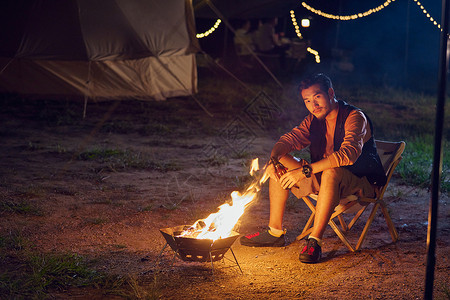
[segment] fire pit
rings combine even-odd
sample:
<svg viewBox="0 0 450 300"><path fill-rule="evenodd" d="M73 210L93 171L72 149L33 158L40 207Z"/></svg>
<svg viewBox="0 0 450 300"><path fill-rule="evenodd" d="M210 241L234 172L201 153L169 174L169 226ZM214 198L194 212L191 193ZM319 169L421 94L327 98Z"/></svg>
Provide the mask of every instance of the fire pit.
<svg viewBox="0 0 450 300"><path fill-rule="evenodd" d="M185 261L198 261L196 262L217 261L223 259L224 254L230 249L231 251L231 246L239 236L239 234L234 232L230 237L215 240L207 239L201 239L179 236L183 231L190 227L183 225L170 228L159 229L168 244L176 254L176 256Z"/></svg>
<svg viewBox="0 0 450 300"><path fill-rule="evenodd" d="M225 258L225 254L230 250L238 267L242 271L237 261L231 246L239 236L233 229L244 212L245 208L254 200L261 189L261 185L268 179L268 174L265 172L256 176L256 173L259 169L258 159L253 159L251 167L250 174L257 177L253 183L249 185L246 191L242 194L236 190L231 193L232 201L225 203L218 207L218 212L212 213L206 218L198 220L192 225L184 225L160 229L160 231L165 239L166 243L158 256L157 261L158 261L168 244L175 253L173 257L172 264L176 256L184 261L193 262L211 262L214 276L214 267L213 262L221 260Z"/></svg>
<svg viewBox="0 0 450 300"><path fill-rule="evenodd" d="M239 268L242 273L242 271L238 263L231 246L239 236L237 232L232 232L231 236L214 240L210 239L203 239L181 236L179 235L192 226L183 225L179 226L159 229L165 239L166 243L159 255L158 260L167 246L168 244L174 252L174 258L177 257L184 261L191 262L211 262L213 275L214 273L214 267L213 262L221 260L225 258L224 255L230 250L234 258L234 262Z"/></svg>

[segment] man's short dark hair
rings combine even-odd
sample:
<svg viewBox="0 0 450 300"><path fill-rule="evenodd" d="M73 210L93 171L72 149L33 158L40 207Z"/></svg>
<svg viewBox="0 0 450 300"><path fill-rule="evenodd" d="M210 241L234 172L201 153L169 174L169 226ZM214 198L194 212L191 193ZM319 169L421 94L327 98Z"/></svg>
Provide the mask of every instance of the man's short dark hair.
<svg viewBox="0 0 450 300"><path fill-rule="evenodd" d="M300 82L299 89L298 89L300 94L303 90L308 88L316 84L320 85L321 90L327 93L329 89L329 88L333 88L331 80L329 77L322 73L319 73L304 79Z"/></svg>

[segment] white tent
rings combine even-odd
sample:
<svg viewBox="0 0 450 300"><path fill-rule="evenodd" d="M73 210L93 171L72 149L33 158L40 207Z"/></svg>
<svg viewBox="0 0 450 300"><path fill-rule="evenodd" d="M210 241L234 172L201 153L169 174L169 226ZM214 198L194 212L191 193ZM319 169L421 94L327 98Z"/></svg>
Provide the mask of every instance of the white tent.
<svg viewBox="0 0 450 300"><path fill-rule="evenodd" d="M168 97L191 95L197 91L197 76L195 55L198 45L195 35L195 27L191 0L8 0L3 2L0 11L0 92L8 92L38 96L75 97L97 99L120 99L163 100Z"/></svg>

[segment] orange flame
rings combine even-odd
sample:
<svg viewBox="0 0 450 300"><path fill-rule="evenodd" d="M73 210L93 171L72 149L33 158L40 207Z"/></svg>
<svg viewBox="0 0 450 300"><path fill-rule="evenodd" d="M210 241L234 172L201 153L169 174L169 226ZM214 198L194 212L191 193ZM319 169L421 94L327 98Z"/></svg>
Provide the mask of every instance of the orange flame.
<svg viewBox="0 0 450 300"><path fill-rule="evenodd" d="M224 238L230 236L235 226L247 207L256 197L261 189L261 186L269 177L266 171L264 171L263 175L252 183L243 194L242 194L237 191L232 191L231 196L232 200L231 205L227 203L221 205L218 212L210 214L207 218L198 220L187 230L181 234L181 236L192 237L200 239L207 239L216 240L220 238ZM258 157L252 161L250 172L250 175L254 176L259 169Z"/></svg>

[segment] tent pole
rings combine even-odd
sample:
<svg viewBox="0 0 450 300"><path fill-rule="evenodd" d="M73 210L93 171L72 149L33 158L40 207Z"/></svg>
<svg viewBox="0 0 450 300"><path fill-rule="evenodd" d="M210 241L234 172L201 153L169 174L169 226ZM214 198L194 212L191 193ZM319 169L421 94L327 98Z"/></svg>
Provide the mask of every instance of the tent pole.
<svg viewBox="0 0 450 300"><path fill-rule="evenodd" d="M408 1L407 4L406 19L406 23L405 44L405 48L404 67L404 84L406 85L408 82L408 62L409 48L408 50L409 45L410 27L410 5L411 1Z"/></svg>
<svg viewBox="0 0 450 300"><path fill-rule="evenodd" d="M450 0L442 0L442 14L441 23L442 29L440 42L438 84L438 95L436 109L435 136L433 165L431 181L432 186L430 203L428 221L427 244L427 256L426 275L424 299L433 299L433 287L435 263L436 234L437 228L438 206L440 183L442 167L442 142L446 91L447 71L449 58L447 54L447 49L449 41L449 18Z"/></svg>
<svg viewBox="0 0 450 300"><path fill-rule="evenodd" d="M341 23L339 19L337 22L336 30L336 34L335 39L334 48L337 49L339 48L339 41L340 27ZM339 0L339 7L338 14L341 15L342 13L342 0Z"/></svg>
<svg viewBox="0 0 450 300"><path fill-rule="evenodd" d="M8 66L12 63L15 58L11 58L8 62L2 69L0 72L0 75L5 71Z"/></svg>
<svg viewBox="0 0 450 300"><path fill-rule="evenodd" d="M87 95L85 95L84 99L83 114L83 118L84 120L86 116L87 104Z"/></svg>
<svg viewBox="0 0 450 300"><path fill-rule="evenodd" d="M90 87L91 63L92 61L89 60L88 65L88 74L86 84L86 90L84 96L84 101L83 114L83 118L84 120L86 116L87 106L88 99L89 95Z"/></svg>
<svg viewBox="0 0 450 300"><path fill-rule="evenodd" d="M227 48L228 30L226 26L224 28L224 35L223 48L223 52L222 56L226 62L228 58Z"/></svg>

